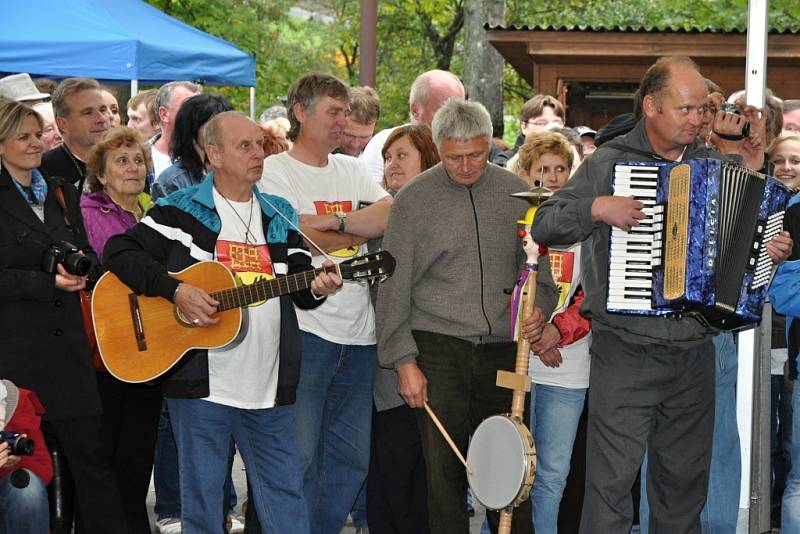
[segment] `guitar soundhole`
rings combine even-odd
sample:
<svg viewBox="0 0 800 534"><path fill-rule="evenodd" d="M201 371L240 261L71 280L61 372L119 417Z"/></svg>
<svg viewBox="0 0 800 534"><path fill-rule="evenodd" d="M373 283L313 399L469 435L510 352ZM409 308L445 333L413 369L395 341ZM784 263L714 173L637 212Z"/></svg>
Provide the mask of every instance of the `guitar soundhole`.
<svg viewBox="0 0 800 534"><path fill-rule="evenodd" d="M176 304L173 308L174 316L178 323L185 327L192 328L197 327L185 316Z"/></svg>

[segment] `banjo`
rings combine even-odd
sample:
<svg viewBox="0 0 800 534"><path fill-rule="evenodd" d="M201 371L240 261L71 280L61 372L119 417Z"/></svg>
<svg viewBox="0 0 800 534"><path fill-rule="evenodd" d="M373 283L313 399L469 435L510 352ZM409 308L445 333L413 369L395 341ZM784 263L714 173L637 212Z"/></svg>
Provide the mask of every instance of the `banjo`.
<svg viewBox="0 0 800 534"><path fill-rule="evenodd" d="M530 232L537 207L547 193L543 188L531 192L514 195L526 197L533 205L528 211L524 220L517 221L524 226L519 232L527 258L525 266L515 287L515 303L512 307L512 321L517 348L515 366L515 372L498 371L496 385L513 390L511 413L487 417L476 429L469 444L466 461L470 468L467 473L468 482L476 499L488 509L501 511L497 534L510 534L513 508L524 502L528 497L533 485L536 469L536 453L533 437L523 420L525 397L531 386L528 370L530 345L519 333L521 321L531 315L534 305L538 266L539 248L532 238Z"/></svg>

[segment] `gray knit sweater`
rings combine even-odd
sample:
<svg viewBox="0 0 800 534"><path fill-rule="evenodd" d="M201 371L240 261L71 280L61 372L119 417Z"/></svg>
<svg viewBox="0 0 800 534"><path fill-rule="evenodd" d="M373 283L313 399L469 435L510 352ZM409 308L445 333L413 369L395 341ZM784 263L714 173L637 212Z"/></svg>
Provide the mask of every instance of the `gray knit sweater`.
<svg viewBox="0 0 800 534"><path fill-rule="evenodd" d="M490 163L478 182L470 187L451 181L442 164L438 164L413 180L395 198L382 244L397 260L396 272L379 289L377 307L377 325L379 365L389 368L415 360L418 352L411 330L420 330L453 336L476 343L509 341L509 296L503 292L516 282L524 256L517 232L519 228L516 221L523 218L529 206L524 200L513 198L510 194L528 190L527 184L518 177ZM556 302L557 291L550 275L549 264L545 256L540 263L537 302L547 315Z"/></svg>

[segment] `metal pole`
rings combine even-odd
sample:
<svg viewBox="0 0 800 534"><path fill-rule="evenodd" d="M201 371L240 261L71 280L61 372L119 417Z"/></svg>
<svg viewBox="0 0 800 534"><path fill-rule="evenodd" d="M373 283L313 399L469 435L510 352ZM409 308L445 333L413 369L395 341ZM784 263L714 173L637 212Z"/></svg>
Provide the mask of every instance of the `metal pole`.
<svg viewBox="0 0 800 534"><path fill-rule="evenodd" d="M360 29L360 70L359 81L360 85L365 86L376 87L376 67L377 45L377 0L361 0Z"/></svg>
<svg viewBox="0 0 800 534"><path fill-rule="evenodd" d="M256 119L256 89L254 86L249 88L249 98L250 114L250 118L254 120Z"/></svg>
<svg viewBox="0 0 800 534"><path fill-rule="evenodd" d="M769 363L771 322L770 307L765 305L763 324L757 329L743 332L739 335L737 391L737 419L739 430L742 464L742 473L740 505L748 516L749 533L769 532L769 506L770 498L768 481L764 492L763 476L769 474L769 442L767 438L765 451L762 435L769 435ZM766 76L766 61L768 0L750 0L748 7L748 20L745 86L747 104L763 108ZM763 390L767 387L765 407ZM762 370L766 364L766 382ZM762 352L766 354L766 363L763 357ZM762 416L765 409L768 417Z"/></svg>
<svg viewBox="0 0 800 534"><path fill-rule="evenodd" d="M130 89L131 87L130 96L132 97L138 94L138 80L131 80L130 83Z"/></svg>

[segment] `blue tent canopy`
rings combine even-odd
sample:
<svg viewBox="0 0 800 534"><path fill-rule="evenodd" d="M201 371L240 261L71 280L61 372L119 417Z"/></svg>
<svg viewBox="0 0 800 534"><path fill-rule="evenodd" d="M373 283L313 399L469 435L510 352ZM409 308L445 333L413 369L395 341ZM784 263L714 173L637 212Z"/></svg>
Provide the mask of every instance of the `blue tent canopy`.
<svg viewBox="0 0 800 534"><path fill-rule="evenodd" d="M225 41L200 31L171 17L140 0L15 0L4 2L0 19L0 72L27 72L33 75L58 77L83 76L107 80L137 80L154 84L179 79L199 80L215 85L255 86L255 58Z"/></svg>

